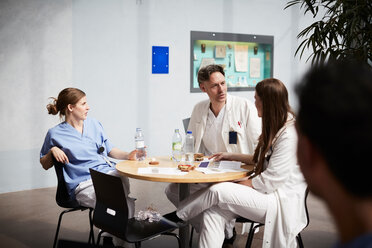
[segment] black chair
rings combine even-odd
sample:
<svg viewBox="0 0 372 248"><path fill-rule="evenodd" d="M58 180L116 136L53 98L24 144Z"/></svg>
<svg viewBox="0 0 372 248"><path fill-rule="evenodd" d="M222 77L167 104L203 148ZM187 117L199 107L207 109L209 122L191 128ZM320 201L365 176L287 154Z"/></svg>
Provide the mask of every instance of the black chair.
<svg viewBox="0 0 372 248"><path fill-rule="evenodd" d="M152 222L137 220L134 218L128 218L128 207L126 199L126 195L120 178L90 169L91 176L95 190L96 196L96 205L93 217L93 222L95 226L101 229L97 239L97 244L99 244L101 235L104 231L111 234L130 243L135 243L136 248L140 247L142 241L148 240L160 235L168 235L176 237L178 242L178 246L180 247L180 241L178 235L171 232L185 224L172 221L173 213L163 216L159 222Z"/></svg>
<svg viewBox="0 0 372 248"><path fill-rule="evenodd" d="M252 220L241 217L236 218L236 222L240 223L244 223L248 222L252 224L251 225L248 236L245 248L250 248L253 240L253 237L257 228L264 226L264 223L259 223L252 221ZM309 220L310 222L309 215L307 205L307 198L309 193L309 189L307 188L305 192L305 208L307 219L307 223L304 229L309 225ZM300 232L296 237L298 244L300 248L304 248L303 242L302 239Z"/></svg>
<svg viewBox="0 0 372 248"><path fill-rule="evenodd" d="M69 195L67 190L62 168L64 165L60 163L53 159L53 162L57 177L58 182L57 187L56 196L55 198L58 205L63 208L67 208L67 210L62 211L59 217L53 245L53 248L55 248L57 243L59 232L60 227L63 215L66 213L72 212L80 210L83 211L89 209L90 232L89 236L88 243L94 243L94 235L93 228L92 213L93 209L91 208L80 206L76 199Z"/></svg>

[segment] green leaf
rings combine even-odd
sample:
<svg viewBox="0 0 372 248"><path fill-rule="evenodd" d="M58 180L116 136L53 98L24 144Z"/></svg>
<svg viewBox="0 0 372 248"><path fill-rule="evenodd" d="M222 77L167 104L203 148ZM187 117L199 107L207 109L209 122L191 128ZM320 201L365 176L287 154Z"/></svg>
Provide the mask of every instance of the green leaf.
<svg viewBox="0 0 372 248"><path fill-rule="evenodd" d="M303 40L296 49L295 56L303 57L305 49L310 49L312 52L306 61L310 60L314 63L322 63L330 58L341 58L349 56L353 56L366 63L372 60L372 7L371 0L289 0L285 8L288 8L301 3L300 9L306 14L310 11L313 17L323 13L319 20L310 25L301 31L296 37Z"/></svg>
<svg viewBox="0 0 372 248"><path fill-rule="evenodd" d="M314 9L313 4L311 0L303 0L306 2L308 10L310 10L314 17L316 14L316 13Z"/></svg>
<svg viewBox="0 0 372 248"><path fill-rule="evenodd" d="M289 1L286 5L284 9L284 10L294 5L296 5L302 2L301 0L292 0L294 1Z"/></svg>

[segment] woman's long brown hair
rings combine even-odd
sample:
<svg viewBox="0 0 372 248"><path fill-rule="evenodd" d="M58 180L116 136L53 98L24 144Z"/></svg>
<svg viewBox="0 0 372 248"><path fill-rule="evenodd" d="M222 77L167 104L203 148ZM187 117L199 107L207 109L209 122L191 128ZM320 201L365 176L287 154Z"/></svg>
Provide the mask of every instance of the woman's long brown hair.
<svg viewBox="0 0 372 248"><path fill-rule="evenodd" d="M252 178L262 173L264 168L263 167L266 153L267 153L271 146L274 138L278 131L283 127L286 122L288 117L288 113L294 114L290 107L288 100L288 94L287 90L285 86L280 80L273 78L268 78L270 79L265 79L258 83L255 88L256 92L262 103L262 132L259 137L258 144L254 152L253 161L256 165L254 171L251 172L255 174L250 178Z"/></svg>

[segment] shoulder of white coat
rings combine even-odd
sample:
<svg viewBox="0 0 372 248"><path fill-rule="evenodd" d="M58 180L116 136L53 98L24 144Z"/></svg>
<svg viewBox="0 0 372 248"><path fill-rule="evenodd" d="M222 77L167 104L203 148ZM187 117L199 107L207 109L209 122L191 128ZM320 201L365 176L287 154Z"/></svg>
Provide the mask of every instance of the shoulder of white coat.
<svg viewBox="0 0 372 248"><path fill-rule="evenodd" d="M295 122L294 120L286 123L286 124L278 133L274 140L274 146L279 143L286 140L288 141L297 142L297 133L295 127Z"/></svg>
<svg viewBox="0 0 372 248"><path fill-rule="evenodd" d="M210 103L209 99L207 99L196 104L193 109L190 119L189 126L189 128L192 132L193 126L194 124L200 122L203 116L208 113L208 111Z"/></svg>
<svg viewBox="0 0 372 248"><path fill-rule="evenodd" d="M210 102L210 100L208 99L206 100L204 100L197 103L194 107L193 111L199 111L206 108L209 108Z"/></svg>

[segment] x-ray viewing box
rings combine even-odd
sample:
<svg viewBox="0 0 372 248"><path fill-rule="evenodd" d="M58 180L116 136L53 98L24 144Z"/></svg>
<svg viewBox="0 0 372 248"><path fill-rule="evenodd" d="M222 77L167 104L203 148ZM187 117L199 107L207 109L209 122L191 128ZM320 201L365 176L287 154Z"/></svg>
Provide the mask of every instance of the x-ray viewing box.
<svg viewBox="0 0 372 248"><path fill-rule="evenodd" d="M201 92L197 79L197 75L200 68L210 64L219 64L224 68L226 83L228 87L228 91L247 91L254 90L256 84L262 80L273 76L273 48L274 36L243 34L191 31L190 48L190 92Z"/></svg>

